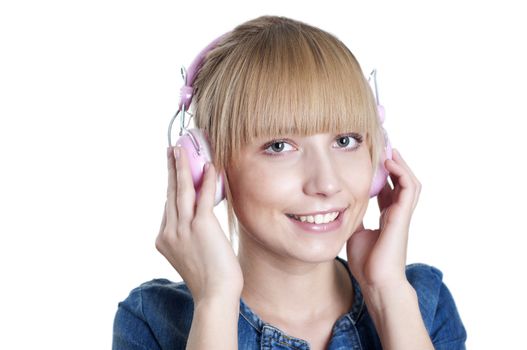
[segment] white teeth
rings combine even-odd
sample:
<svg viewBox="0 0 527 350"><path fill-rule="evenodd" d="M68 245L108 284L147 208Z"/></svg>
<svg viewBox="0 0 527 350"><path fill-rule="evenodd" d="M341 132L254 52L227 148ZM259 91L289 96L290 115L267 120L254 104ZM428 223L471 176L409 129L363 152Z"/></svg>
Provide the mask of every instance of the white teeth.
<svg viewBox="0 0 527 350"><path fill-rule="evenodd" d="M302 222L314 223L317 224L328 223L334 221L339 214L339 212L335 212L333 213L329 213L324 215L320 214L313 216L298 216L294 215L293 217L298 220Z"/></svg>

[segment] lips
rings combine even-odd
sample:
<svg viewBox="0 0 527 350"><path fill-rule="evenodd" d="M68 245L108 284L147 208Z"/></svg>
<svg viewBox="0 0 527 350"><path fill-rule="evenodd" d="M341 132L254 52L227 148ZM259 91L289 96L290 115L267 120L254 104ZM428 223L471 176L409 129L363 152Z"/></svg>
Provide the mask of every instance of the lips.
<svg viewBox="0 0 527 350"><path fill-rule="evenodd" d="M346 211L346 207L341 207L339 208L334 208L326 210L308 213L296 214L298 213L286 214L290 217L294 215L295 216L309 216L324 215L328 213L339 212L340 215L345 209Z"/></svg>
<svg viewBox="0 0 527 350"><path fill-rule="evenodd" d="M339 215L332 221L328 223L320 223L320 224L305 222L301 222L287 214L286 215L295 226L296 227L300 228L302 232L313 233L323 233L332 232L340 228L343 222L343 215L341 210L334 210L339 212ZM324 211L327 212L329 211Z"/></svg>
<svg viewBox="0 0 527 350"><path fill-rule="evenodd" d="M305 222L319 224L323 224L324 222L329 220L329 222L336 220L340 215L340 212L332 212L334 213L324 215L310 216L302 216L286 215L290 218L296 220L300 222Z"/></svg>

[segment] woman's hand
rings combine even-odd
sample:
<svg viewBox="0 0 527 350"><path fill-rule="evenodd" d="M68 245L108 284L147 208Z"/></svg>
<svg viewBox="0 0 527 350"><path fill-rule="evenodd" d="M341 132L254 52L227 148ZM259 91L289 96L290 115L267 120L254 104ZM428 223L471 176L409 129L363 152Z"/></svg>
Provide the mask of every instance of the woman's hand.
<svg viewBox="0 0 527 350"><path fill-rule="evenodd" d="M177 271L186 283L190 290L195 302L216 297L222 297L239 299L243 286L243 277L239 263L236 256L213 211L216 180L216 172L214 167L211 163L204 175L199 197L196 204L196 194L188 165L187 156L183 150L179 150L180 157L175 160L176 148L169 147L167 151L168 169L168 185L165 209L160 229L156 241L156 247Z"/></svg>
<svg viewBox="0 0 527 350"><path fill-rule="evenodd" d="M393 160L386 160L384 164L389 173L394 185L394 189L387 183L378 195L378 203L381 213L379 229L373 230L365 229L362 223L347 242L347 251L348 263L352 272L357 279L362 289L377 291L388 290L408 283L405 273L409 227L413 212L417 204L421 188L420 183L401 156L398 151L393 149Z"/></svg>
<svg viewBox="0 0 527 350"><path fill-rule="evenodd" d="M369 312L381 341L383 348L388 349L430 349L434 348L426 328L419 308L417 294L406 278L406 257L409 228L412 214L417 204L421 188L420 183L397 151L393 149L393 160L386 160L384 164L389 173L394 185L394 189L387 183L378 196L378 203L381 214L378 230L366 230L361 222L357 231L353 233L347 244L348 263L352 272L358 281Z"/></svg>

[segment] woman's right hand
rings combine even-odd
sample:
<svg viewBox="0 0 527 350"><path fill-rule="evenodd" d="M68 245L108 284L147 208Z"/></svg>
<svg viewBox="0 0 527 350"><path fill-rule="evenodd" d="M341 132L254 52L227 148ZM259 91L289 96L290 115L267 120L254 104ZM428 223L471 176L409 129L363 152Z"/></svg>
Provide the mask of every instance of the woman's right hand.
<svg viewBox="0 0 527 350"><path fill-rule="evenodd" d="M243 286L243 277L240 265L234 251L213 212L216 181L216 172L212 163L205 172L198 200L196 201L196 194L188 165L187 154L180 148L178 159L175 159L176 147L169 147L167 151L168 173L168 184L166 205L161 225L155 244L158 250L178 272L185 282L190 290L195 303L216 297L222 297L239 299Z"/></svg>

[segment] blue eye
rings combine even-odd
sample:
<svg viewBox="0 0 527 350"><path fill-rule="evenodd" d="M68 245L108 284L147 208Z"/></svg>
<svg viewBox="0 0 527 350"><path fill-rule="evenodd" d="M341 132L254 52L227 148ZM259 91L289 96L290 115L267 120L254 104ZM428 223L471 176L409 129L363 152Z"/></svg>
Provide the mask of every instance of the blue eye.
<svg viewBox="0 0 527 350"><path fill-rule="evenodd" d="M337 140L338 148L342 148L346 151L353 151L359 148L363 140L362 135L357 133L352 133L348 134L340 135L335 139ZM281 156L286 152L283 152L285 145L291 145L292 141L287 139L279 139L277 140L273 140L267 143L263 146L264 154L272 156Z"/></svg>
<svg viewBox="0 0 527 350"><path fill-rule="evenodd" d="M362 142L363 140L362 135L353 133L353 134L344 135L340 135L337 139L339 141L343 141L341 142L337 142L343 146L342 148L344 148L348 150L354 150L358 148ZM352 147L345 147L349 145L350 145L351 143ZM348 140L352 139L353 141L351 142Z"/></svg>
<svg viewBox="0 0 527 350"><path fill-rule="evenodd" d="M279 156L282 152L285 146L290 144L284 140L274 140L263 146L263 147L265 151L272 149L272 152L264 152L268 155L275 156Z"/></svg>

